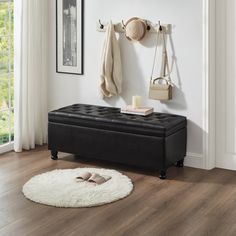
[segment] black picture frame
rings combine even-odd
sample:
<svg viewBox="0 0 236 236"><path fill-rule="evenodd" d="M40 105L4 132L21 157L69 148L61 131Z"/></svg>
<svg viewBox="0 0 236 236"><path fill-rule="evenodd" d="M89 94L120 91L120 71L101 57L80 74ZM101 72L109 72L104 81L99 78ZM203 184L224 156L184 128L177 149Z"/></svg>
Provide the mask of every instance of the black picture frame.
<svg viewBox="0 0 236 236"><path fill-rule="evenodd" d="M56 0L56 73L72 74L83 75L84 71L84 51L83 44L84 38L83 32L84 22L84 0Z"/></svg>

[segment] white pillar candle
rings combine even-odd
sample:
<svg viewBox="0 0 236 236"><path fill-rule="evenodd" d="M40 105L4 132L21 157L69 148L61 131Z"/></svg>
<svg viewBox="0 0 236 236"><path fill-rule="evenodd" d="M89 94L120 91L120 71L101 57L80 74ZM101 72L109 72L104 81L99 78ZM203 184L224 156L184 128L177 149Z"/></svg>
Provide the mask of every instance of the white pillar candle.
<svg viewBox="0 0 236 236"><path fill-rule="evenodd" d="M138 108L139 108L141 104L141 96L140 96L134 95L136 96L132 96L132 108L135 108L133 109Z"/></svg>

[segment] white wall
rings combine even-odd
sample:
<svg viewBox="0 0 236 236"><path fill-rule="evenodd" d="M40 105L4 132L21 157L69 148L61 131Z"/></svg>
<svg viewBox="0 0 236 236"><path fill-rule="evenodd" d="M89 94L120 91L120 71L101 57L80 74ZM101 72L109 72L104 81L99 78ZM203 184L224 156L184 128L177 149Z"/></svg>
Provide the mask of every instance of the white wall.
<svg viewBox="0 0 236 236"><path fill-rule="evenodd" d="M190 0L151 0L147 1L141 0L101 0L97 1L91 0L84 0L85 5L84 20L84 63L85 67L83 76L73 75L57 74L55 66L56 49L55 22L55 1L49 1L51 12L49 39L50 37L49 66L49 110L76 103L83 103L104 105L120 107L131 103L131 99L132 95L138 94L142 96L143 105L154 107L156 111L174 113L187 116L189 120L188 127L188 151L194 157L200 157L202 153L202 118L203 114L202 107L202 12L202 1ZM134 16L136 16L156 22L160 20L165 23L169 23L173 24L173 29L171 37L171 44L168 40L168 45L171 59L174 63L173 67L172 78L176 86L174 90L174 96L172 101L164 103L148 99L148 88L151 69L153 60L155 35L148 36L142 43L133 44L126 40L124 35L120 35L120 43L124 70L123 95L119 98L115 98L104 100L101 99L98 91L100 58L101 50L105 34L96 31L96 22L100 19L105 22L111 19L114 22L125 21Z"/></svg>

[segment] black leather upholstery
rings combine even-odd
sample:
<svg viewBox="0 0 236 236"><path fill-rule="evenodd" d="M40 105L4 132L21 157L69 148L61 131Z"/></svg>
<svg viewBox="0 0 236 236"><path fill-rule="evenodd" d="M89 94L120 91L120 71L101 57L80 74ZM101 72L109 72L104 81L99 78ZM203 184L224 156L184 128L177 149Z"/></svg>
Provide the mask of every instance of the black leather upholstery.
<svg viewBox="0 0 236 236"><path fill-rule="evenodd" d="M53 122L66 124L79 125L90 127L106 129L111 130L122 131L131 133L163 136L167 136L185 127L186 127L186 118L182 116L170 114L158 113L154 113L148 116L133 115L125 114L120 113L120 109L116 108L90 105L82 104L74 104L74 105L65 107L51 112L49 114L49 122Z"/></svg>
<svg viewBox="0 0 236 236"><path fill-rule="evenodd" d="M119 108L106 107L81 104L76 104L71 106L66 107L50 112L49 111L48 136L48 147L52 155L52 159L57 159L57 151L67 152L94 159L105 160L146 168L159 170L162 177L165 176L166 169L178 161L182 161L186 154L187 126L186 117L176 115L159 113L154 113L146 117L134 115L121 114Z"/></svg>

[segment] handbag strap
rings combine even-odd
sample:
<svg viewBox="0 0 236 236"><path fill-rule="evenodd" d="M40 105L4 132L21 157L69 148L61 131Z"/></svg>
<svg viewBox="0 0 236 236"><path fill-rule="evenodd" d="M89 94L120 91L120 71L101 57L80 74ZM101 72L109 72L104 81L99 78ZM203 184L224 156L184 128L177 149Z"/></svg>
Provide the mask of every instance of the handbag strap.
<svg viewBox="0 0 236 236"><path fill-rule="evenodd" d="M168 79L171 83L170 73L170 69L168 59L167 49L166 42L166 38L164 32L163 35L163 59L164 63L163 76L166 77L168 76ZM167 75L166 73L167 70Z"/></svg>
<svg viewBox="0 0 236 236"><path fill-rule="evenodd" d="M153 63L152 70L150 78L150 84L152 81L152 79L154 71L156 58L158 45L160 39L160 35L162 31L162 29L161 25L160 25L157 32L156 44L155 49L154 58Z"/></svg>
<svg viewBox="0 0 236 236"><path fill-rule="evenodd" d="M168 75L168 83L173 86L172 81L171 83L170 70L168 59L167 51L166 40L166 36L163 30L161 24L160 26L157 33L157 37L155 50L153 63L151 75L150 82L151 84L152 80L155 66L157 51L158 45L160 38L161 34L162 35L163 41L163 49L162 56L164 65L163 68L163 77L167 77ZM166 73L167 70L167 75Z"/></svg>

